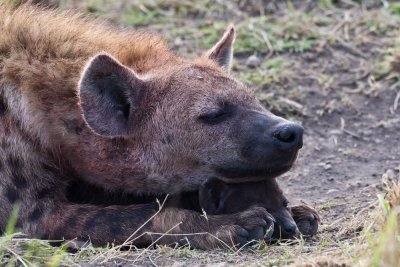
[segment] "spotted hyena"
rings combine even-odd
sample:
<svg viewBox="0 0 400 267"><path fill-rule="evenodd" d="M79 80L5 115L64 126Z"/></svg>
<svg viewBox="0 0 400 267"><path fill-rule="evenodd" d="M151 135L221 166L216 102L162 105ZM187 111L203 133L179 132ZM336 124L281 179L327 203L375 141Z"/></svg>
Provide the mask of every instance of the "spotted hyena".
<svg viewBox="0 0 400 267"><path fill-rule="evenodd" d="M19 204L18 229L31 236L49 239L90 239L96 246L110 242L121 243L134 233L134 245L141 246L147 245L160 236L156 233L190 234L196 232L210 232L207 236L187 235L193 247L210 248L225 243L237 243L246 233L272 219L264 207L249 208L236 214L214 215L207 218L194 211L171 207L157 213L158 206L150 203L111 206L72 203L67 197L67 188L74 182L84 182L112 192L118 191L136 195L157 194L174 194L198 189L203 182L212 177L216 177L228 183L238 183L271 179L290 169L302 144L303 127L273 115L264 108L249 90L229 74L235 30L230 26L216 45L194 60L182 58L168 50L162 39L149 33L117 28L67 12L47 11L25 5L15 9L0 3L0 202L1 208L0 229L4 230L13 207ZM178 242L183 235L172 235L161 238L158 243Z"/></svg>

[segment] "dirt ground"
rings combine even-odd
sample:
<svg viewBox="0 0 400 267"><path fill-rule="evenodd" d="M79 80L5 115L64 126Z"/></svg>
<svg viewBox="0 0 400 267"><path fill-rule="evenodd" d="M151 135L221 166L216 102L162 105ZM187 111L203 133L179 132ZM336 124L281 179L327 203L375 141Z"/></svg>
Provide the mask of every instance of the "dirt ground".
<svg viewBox="0 0 400 267"><path fill-rule="evenodd" d="M188 1L82 1L66 0L59 3L60 8L76 8L102 16L116 23L158 32L166 36L171 47L179 53L194 56L213 43L229 22L236 23L238 31L234 69L234 74L254 89L260 100L275 113L300 122L305 128L304 144L295 167L278 180L292 204L304 202L315 207L321 213L322 223L318 235L309 239L235 251L217 250L208 252L186 249L161 248L121 254L112 258L107 252L89 260L81 254L74 259L77 265L112 266L136 265L157 266L181 266L209 264L220 266L235 264L244 265L278 266L296 262L300 264L320 256L333 255L346 262L357 259L355 253L348 249L362 232L367 212L377 208L377 194L384 194L383 183L388 179L396 179L400 170L400 79L390 63L396 53L400 52L400 5L395 2L377 1L249 1L196 1L192 3Z"/></svg>

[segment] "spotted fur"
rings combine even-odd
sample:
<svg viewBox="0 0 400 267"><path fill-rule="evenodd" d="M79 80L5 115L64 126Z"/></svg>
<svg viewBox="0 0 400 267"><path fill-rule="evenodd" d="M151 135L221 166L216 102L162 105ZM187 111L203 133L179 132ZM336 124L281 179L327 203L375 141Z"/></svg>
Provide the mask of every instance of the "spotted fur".
<svg viewBox="0 0 400 267"><path fill-rule="evenodd" d="M237 129L237 123L252 121L239 117L228 121L221 126L198 122L204 113L215 112L218 108L237 107L277 123L284 120L271 115L256 99L253 94L228 73L235 34L232 26L215 46L194 61L179 57L168 50L162 38L149 33L116 28L103 22L70 12L51 11L25 5L15 8L0 3L0 230L4 230L13 207L19 205L18 229L31 236L53 239L90 239L95 245L103 245L109 242L121 243L132 234L136 232L135 245L149 245L158 234L172 229L172 233L187 234L198 232L210 232L224 242L239 244L245 229L249 230L268 219L268 213L262 208L251 209L236 215L211 216L208 221L197 212L169 207L159 213L142 228L137 231L159 208L152 204L139 204L123 206L108 206L70 202L67 197L67 189L72 183L82 181L112 192L116 191L139 195L177 193L195 190L209 177L221 175L222 171L212 166L226 166L242 157L238 141L241 137ZM202 248L214 247L221 244L217 239L189 236L192 245ZM235 178L237 182L263 178L258 170L256 178L244 166L242 172L250 174ZM165 237L160 242L175 242L183 237ZM276 174L286 171L289 165L285 163L285 168L277 170ZM296 156L290 155L290 165Z"/></svg>

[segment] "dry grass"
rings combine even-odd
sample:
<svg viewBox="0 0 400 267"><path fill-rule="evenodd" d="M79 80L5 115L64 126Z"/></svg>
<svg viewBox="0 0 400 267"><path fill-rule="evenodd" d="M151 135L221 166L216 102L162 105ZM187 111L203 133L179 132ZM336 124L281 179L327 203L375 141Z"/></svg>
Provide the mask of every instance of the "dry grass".
<svg viewBox="0 0 400 267"><path fill-rule="evenodd" d="M272 246L261 243L244 250L222 249L211 251L202 251L192 250L187 247L151 247L144 249L133 249L127 250L121 246L112 246L104 248L94 248L89 244L75 253L69 253L67 244L60 247L53 247L46 241L25 238L22 234L7 234L0 238L0 263L9 266L19 265L24 266L37 266L41 265L52 266L100 266L108 266L116 264L127 265L168 265L174 263L180 265L190 262L197 264L246 264L267 266L284 265L307 267L361 266L392 267L399 266L400 252L400 178L388 184L388 191L385 197L381 197L374 203L379 207L374 210L357 214L354 219L341 226L341 230L338 234L338 238L347 237L341 241L328 239L314 245L311 241L298 240L277 244ZM129 245L129 241L124 245Z"/></svg>
<svg viewBox="0 0 400 267"><path fill-rule="evenodd" d="M400 266L400 177L395 181L391 182L387 185L389 189L385 198L380 198L379 202L381 210L376 216L375 222L371 227L377 228L378 232L370 240L369 246L367 251L362 258L366 257L360 261L360 266Z"/></svg>
<svg viewBox="0 0 400 267"><path fill-rule="evenodd" d="M365 210L356 215L353 220L344 225L338 235L349 237L353 236L354 240L353 245L343 242L333 255L320 257L314 254L313 256L299 258L290 266L307 267L316 266L320 267L347 266L352 266L395 267L400 266L400 174L394 181L385 181L384 184L387 190L386 196L378 196L377 200L370 205L378 208L367 212ZM386 178L384 173L383 178Z"/></svg>

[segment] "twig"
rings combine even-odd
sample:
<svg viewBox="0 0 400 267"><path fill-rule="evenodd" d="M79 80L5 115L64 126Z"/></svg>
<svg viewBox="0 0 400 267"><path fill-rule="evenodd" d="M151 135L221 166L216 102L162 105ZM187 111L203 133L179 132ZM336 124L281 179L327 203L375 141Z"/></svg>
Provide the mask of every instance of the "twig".
<svg viewBox="0 0 400 267"><path fill-rule="evenodd" d="M233 246L230 246L225 242L216 236L208 232L202 232L186 234L185 233L179 234L169 234L168 232L164 233L148 232L143 233L146 234L158 235L167 236L185 236L183 237L198 235L208 235L216 239L217 240L226 247L226 248L231 250L231 252L234 252ZM234 243L232 239L231 238L232 244Z"/></svg>
<svg viewBox="0 0 400 267"><path fill-rule="evenodd" d="M274 51L273 47L268 37L268 34L266 32L259 30L258 31L260 35L261 35L263 40L266 44L268 48L268 53L265 57L265 59L267 59L271 57L273 55Z"/></svg>
<svg viewBox="0 0 400 267"><path fill-rule="evenodd" d="M362 80L368 77L371 73L371 71L368 71L363 74L353 79L349 79L345 81L342 81L337 84L340 86L346 86L351 85L360 80ZM345 89L347 92L351 93L355 92L355 90L351 90Z"/></svg>
<svg viewBox="0 0 400 267"><path fill-rule="evenodd" d="M156 216L160 213L164 205L165 204L168 197L168 194L164 199L164 200L159 207L159 210L153 215L144 223L133 233L127 238L127 240L120 246L122 247L126 246L129 241L130 243L130 239L136 234L147 224Z"/></svg>
<svg viewBox="0 0 400 267"><path fill-rule="evenodd" d="M343 128L343 132L350 135L351 136L358 139L362 139L361 136L351 131L344 129Z"/></svg>
<svg viewBox="0 0 400 267"><path fill-rule="evenodd" d="M336 36L336 33L349 22L347 21L343 20L333 28L329 33L325 34L325 38L321 41L319 45L319 49L322 50L325 46L328 41L329 37Z"/></svg>
<svg viewBox="0 0 400 267"><path fill-rule="evenodd" d="M159 240L165 236L171 231L183 223L181 222L178 223L174 226L169 229L165 234L163 234L155 240L146 248L139 254L133 262L134 263L146 252L150 249L149 248L154 246L154 244L156 244Z"/></svg>
<svg viewBox="0 0 400 267"><path fill-rule="evenodd" d="M400 91L399 91L396 96L394 102L393 106L393 110L395 111L397 110L400 98Z"/></svg>
<svg viewBox="0 0 400 267"><path fill-rule="evenodd" d="M157 267L159 266L155 263L154 262L150 256L150 254L148 257L150 261L153 266Z"/></svg>
<svg viewBox="0 0 400 267"><path fill-rule="evenodd" d="M368 59L367 58L363 53L363 52L358 49L350 44L348 43L347 43L339 37L336 37L337 40L349 53L362 58L364 59Z"/></svg>
<svg viewBox="0 0 400 267"><path fill-rule="evenodd" d="M279 97L279 99L280 101L293 107L298 110L302 110L304 107L303 105L297 102L283 97Z"/></svg>
<svg viewBox="0 0 400 267"><path fill-rule="evenodd" d="M14 255L17 259L17 260L21 262L21 263L24 267L28 267L28 266L24 259L19 255L12 250L10 248L6 247L7 251L8 251ZM30 265L32 263L30 263L27 261Z"/></svg>
<svg viewBox="0 0 400 267"><path fill-rule="evenodd" d="M146 221L133 233L120 245L114 247L107 252L107 254L110 256L105 258L108 258L110 257L113 258L117 257L114 255L119 252L121 248L128 247L128 245L131 249L132 245L132 242L136 240L144 235L146 235L146 233L143 233L138 236L134 238L133 237L145 226L156 216L160 213L168 197L168 194L160 205L159 210L154 214ZM99 255L97 258L98 258L101 256Z"/></svg>

